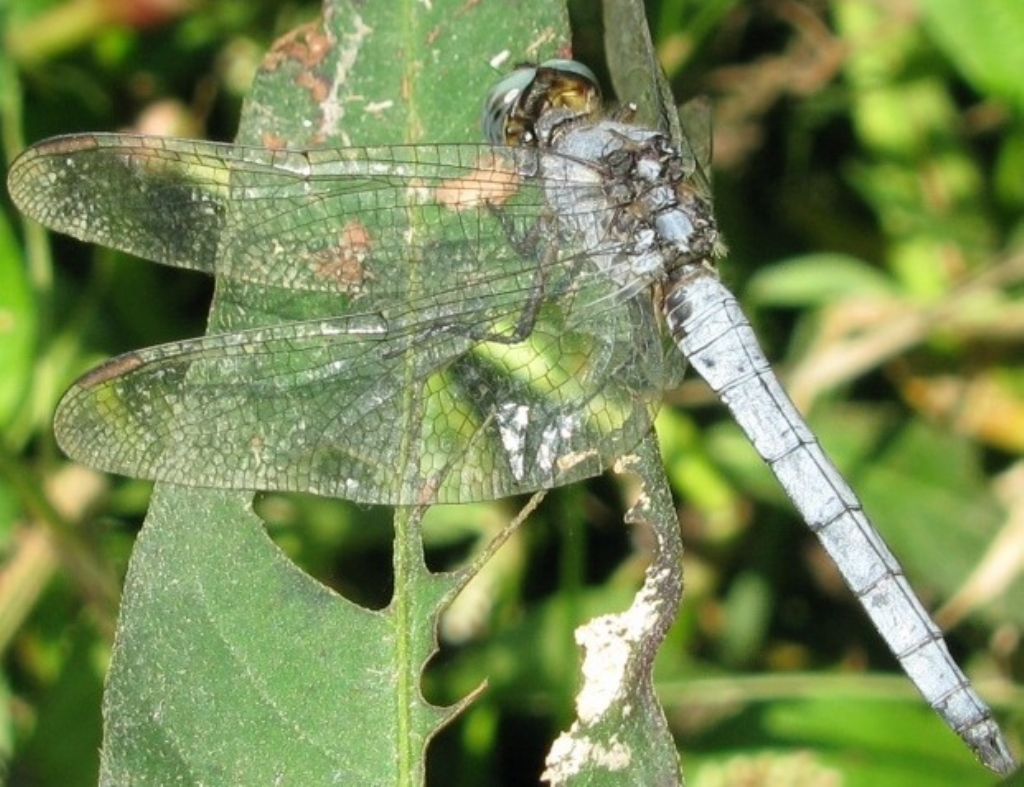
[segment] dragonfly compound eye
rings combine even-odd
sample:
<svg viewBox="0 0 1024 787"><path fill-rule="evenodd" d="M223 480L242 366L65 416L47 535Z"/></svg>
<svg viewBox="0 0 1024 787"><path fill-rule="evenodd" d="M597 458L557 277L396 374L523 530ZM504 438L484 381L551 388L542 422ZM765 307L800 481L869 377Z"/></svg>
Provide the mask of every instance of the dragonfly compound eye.
<svg viewBox="0 0 1024 787"><path fill-rule="evenodd" d="M600 108L601 97L596 78L592 71L581 63L563 59L552 59L535 66L527 65L519 67L505 77L490 91L484 108L483 125L486 138L493 144L517 145L535 143L537 138L535 126L542 114L559 109L566 119L594 116Z"/></svg>
<svg viewBox="0 0 1024 787"><path fill-rule="evenodd" d="M508 138L510 121L519 100L524 92L534 80L537 70L535 66L520 66L507 75L491 89L486 99L482 123L486 139L493 144L513 144ZM524 130L520 127L515 135L517 141Z"/></svg>

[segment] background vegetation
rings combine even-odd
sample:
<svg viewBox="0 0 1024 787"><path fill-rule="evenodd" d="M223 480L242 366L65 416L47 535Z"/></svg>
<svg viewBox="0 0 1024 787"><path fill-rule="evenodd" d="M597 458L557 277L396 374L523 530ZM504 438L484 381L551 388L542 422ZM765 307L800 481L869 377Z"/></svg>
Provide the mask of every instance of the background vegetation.
<svg viewBox="0 0 1024 787"><path fill-rule="evenodd" d="M680 98L704 92L715 102L715 199L731 250L723 276L741 295L795 397L859 493L923 596L947 629L956 655L1020 743L1024 722L1020 633L1024 617L1024 351L1024 222L1024 12L1014 0L991 1L982 15L969 0L766 2L667 0L649 6L660 55ZM994 783L920 701L758 460L698 380L672 393L658 426L687 549L685 608L659 659L658 685L692 784L980 785ZM49 420L59 394L75 376L109 354L202 332L211 283L198 276L137 263L26 227L5 201L0 223L0 642L5 656L0 711L0 755L12 784L91 784L96 778L102 685L116 620L118 588L146 505L148 485L69 466L53 443ZM570 720L576 677L572 628L594 613L622 607L641 578L648 544L620 524L624 491L614 479L602 478L555 494L450 610L443 627L445 648L426 677L425 692L435 702L452 702L487 677L489 691L435 743L430 762L438 784L535 784L547 745ZM272 39L316 14L316 3L161 0L10 0L1 12L0 119L7 162L27 141L62 132L130 127L145 132L230 139L253 70ZM259 507L275 540L303 567L351 598L379 607L389 599L390 539L387 514L304 497L264 496ZM505 503L438 511L427 533L434 565L451 565L516 510ZM600 68L600 25L587 2L573 7L577 55Z"/></svg>

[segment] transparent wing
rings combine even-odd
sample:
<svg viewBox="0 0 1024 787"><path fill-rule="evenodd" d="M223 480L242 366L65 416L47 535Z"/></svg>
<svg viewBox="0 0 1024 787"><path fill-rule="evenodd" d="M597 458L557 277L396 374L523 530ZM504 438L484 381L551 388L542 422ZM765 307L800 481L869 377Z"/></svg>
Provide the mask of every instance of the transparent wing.
<svg viewBox="0 0 1024 787"><path fill-rule="evenodd" d="M641 0L604 0L603 11L606 49L613 85L620 101L633 103L637 108L636 123L665 132L677 144L682 138L672 93L658 59L650 36L644 4Z"/></svg>
<svg viewBox="0 0 1024 787"><path fill-rule="evenodd" d="M43 142L23 154L8 173L11 195L23 211L55 229L156 260L294 294L305 321L151 348L115 359L76 383L60 406L55 427L59 441L71 456L109 471L194 485L308 491L372 502L460 501L492 498L564 483L599 472L645 433L668 371L649 298L620 303L606 265L617 249L604 243L602 265L572 243L566 228L610 223L598 176L558 184L565 207L555 223L547 210L537 153L473 145L386 147L312 151L277 151L201 142L118 135L82 135Z"/></svg>
<svg viewBox="0 0 1024 787"><path fill-rule="evenodd" d="M710 101L706 96L697 96L679 107L678 114L680 127L685 146L693 160L695 168L690 180L702 197L710 203L712 201L711 168L713 153L712 107Z"/></svg>
<svg viewBox="0 0 1024 787"><path fill-rule="evenodd" d="M677 110L671 88L660 65L650 34L644 3L639 0L605 0L603 7L606 51L613 84L619 100L636 105L635 121L640 125L656 128L669 136L689 171L688 180L710 204L711 198L710 178L711 140L710 105L704 98L692 99Z"/></svg>
<svg viewBox="0 0 1024 787"><path fill-rule="evenodd" d="M255 148L200 141L114 134L84 134L50 139L28 149L14 162L7 178L10 195L23 212L52 229L166 264L273 287L337 293L365 310L405 302L425 290L434 294L457 291L468 299L516 290L505 280L536 271L536 260L509 247L509 238L528 237L545 205L541 185L528 179L537 168L536 152L475 145L389 146L301 151ZM564 188L592 192L594 183L562 184ZM409 275L419 262L419 277ZM500 208L502 222L492 221Z"/></svg>

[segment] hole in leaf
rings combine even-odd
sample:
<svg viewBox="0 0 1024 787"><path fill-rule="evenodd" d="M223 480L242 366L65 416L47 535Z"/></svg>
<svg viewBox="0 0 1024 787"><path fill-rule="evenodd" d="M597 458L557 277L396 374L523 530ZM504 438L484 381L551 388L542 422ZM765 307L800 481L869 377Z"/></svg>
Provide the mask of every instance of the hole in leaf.
<svg viewBox="0 0 1024 787"><path fill-rule="evenodd" d="M302 494L266 493L257 496L254 502L256 513L266 522L268 533L277 545L302 569L352 602L373 610L383 609L390 602L393 590L391 509L383 506L363 506L344 501Z"/></svg>

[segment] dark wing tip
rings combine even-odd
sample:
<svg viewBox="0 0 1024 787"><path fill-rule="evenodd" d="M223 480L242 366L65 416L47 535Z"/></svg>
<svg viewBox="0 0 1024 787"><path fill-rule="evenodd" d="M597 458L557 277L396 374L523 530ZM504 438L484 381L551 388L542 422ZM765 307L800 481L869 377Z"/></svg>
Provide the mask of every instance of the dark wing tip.
<svg viewBox="0 0 1024 787"><path fill-rule="evenodd" d="M91 150L99 147L99 142L94 134L72 134L54 137L44 140L30 147L28 151L32 151L39 155L62 155L85 150Z"/></svg>
<svg viewBox="0 0 1024 787"><path fill-rule="evenodd" d="M138 353L128 353L111 359L85 374L75 384L76 388L88 390L98 386L114 378L122 376L143 366L145 362L142 356Z"/></svg>
<svg viewBox="0 0 1024 787"><path fill-rule="evenodd" d="M33 172L33 164L41 159L69 155L82 151L100 148L99 140L92 134L74 134L54 137L39 142L23 150L12 163L7 175L7 189L15 205L24 213L33 218L38 218L40 212L33 207L36 203L32 196L38 194L49 185L39 171ZM42 173L47 172L45 164L40 164Z"/></svg>

